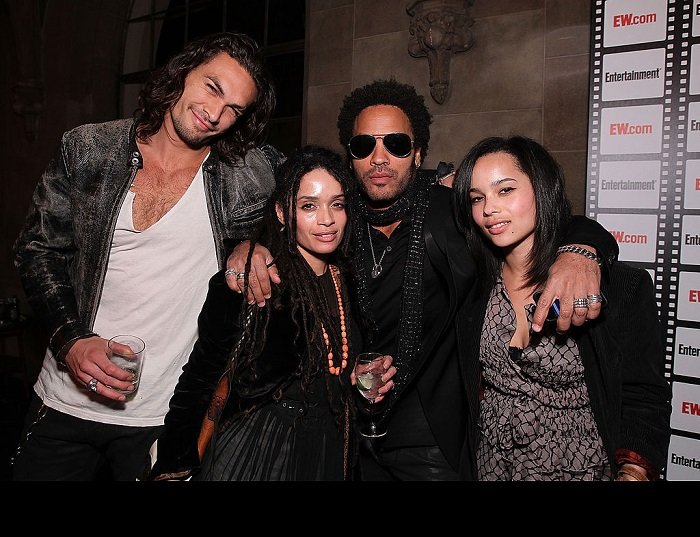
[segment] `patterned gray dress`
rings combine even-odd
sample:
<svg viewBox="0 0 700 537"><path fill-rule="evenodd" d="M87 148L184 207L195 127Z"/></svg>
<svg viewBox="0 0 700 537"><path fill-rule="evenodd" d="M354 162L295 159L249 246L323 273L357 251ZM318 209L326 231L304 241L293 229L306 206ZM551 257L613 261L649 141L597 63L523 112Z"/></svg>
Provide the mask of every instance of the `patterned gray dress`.
<svg viewBox="0 0 700 537"><path fill-rule="evenodd" d="M523 350L510 348L510 342L515 331L516 316L501 279L491 292L481 335L480 358L483 374L484 398L481 404L479 427L480 435L477 459L479 481L528 480L551 481L579 480L583 481L610 480L611 474L602 442L593 415L583 375L583 366L577 345L573 339L555 335L531 336L530 345ZM533 304L526 307L528 323L532 322Z"/></svg>

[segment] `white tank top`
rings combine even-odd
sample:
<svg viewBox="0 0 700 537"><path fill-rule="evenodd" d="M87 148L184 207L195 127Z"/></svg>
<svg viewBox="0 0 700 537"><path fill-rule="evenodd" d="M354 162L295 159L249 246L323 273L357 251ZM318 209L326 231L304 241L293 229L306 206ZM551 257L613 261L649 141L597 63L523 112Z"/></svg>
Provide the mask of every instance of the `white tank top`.
<svg viewBox="0 0 700 537"><path fill-rule="evenodd" d="M50 352L46 356L35 390L47 406L79 418L111 424L134 426L154 426L163 424L168 405L182 368L188 358L197 336L197 318L206 296L209 277L218 270L215 245L205 197L201 166L191 185L175 206L156 223L144 231L135 231L132 219L134 193L129 190L120 211L111 247L105 281L93 330L106 340L118 334L134 334L146 342L146 352L140 385L135 395L124 403L114 402L92 394L76 383L65 369L59 369Z"/></svg>

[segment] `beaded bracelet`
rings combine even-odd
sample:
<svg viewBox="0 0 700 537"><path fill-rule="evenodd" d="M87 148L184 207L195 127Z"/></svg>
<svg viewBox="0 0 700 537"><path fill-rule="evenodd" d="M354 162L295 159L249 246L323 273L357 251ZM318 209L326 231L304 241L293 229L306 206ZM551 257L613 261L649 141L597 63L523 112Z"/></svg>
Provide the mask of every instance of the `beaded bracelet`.
<svg viewBox="0 0 700 537"><path fill-rule="evenodd" d="M573 253L581 255L591 260L596 262L600 266L602 266L602 262L601 258L589 250L587 249L572 245L566 245L558 248L557 250L557 254L566 253Z"/></svg>

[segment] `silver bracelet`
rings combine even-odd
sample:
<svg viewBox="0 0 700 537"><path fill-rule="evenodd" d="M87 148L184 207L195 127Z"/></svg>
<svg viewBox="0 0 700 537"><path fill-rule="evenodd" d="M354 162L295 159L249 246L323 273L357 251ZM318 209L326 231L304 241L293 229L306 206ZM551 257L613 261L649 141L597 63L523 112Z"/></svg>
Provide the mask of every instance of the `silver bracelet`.
<svg viewBox="0 0 700 537"><path fill-rule="evenodd" d="M557 248L557 254L566 253L573 253L581 255L591 260L596 262L600 266L602 266L602 261L600 257L595 254L591 251L587 249L572 245L567 245Z"/></svg>

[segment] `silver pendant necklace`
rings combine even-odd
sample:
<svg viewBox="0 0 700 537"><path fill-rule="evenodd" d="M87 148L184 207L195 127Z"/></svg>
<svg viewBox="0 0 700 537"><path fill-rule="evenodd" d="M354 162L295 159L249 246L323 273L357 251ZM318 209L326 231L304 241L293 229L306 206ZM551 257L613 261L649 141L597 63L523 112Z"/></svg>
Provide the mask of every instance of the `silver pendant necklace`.
<svg viewBox="0 0 700 537"><path fill-rule="evenodd" d="M387 246L382 253L378 262L377 262L373 246L369 223L367 223L367 228L370 248L372 256L373 264L374 265L371 271L372 278L376 279L381 273L383 269L381 264L384 258L387 251L391 251L391 246Z"/></svg>

